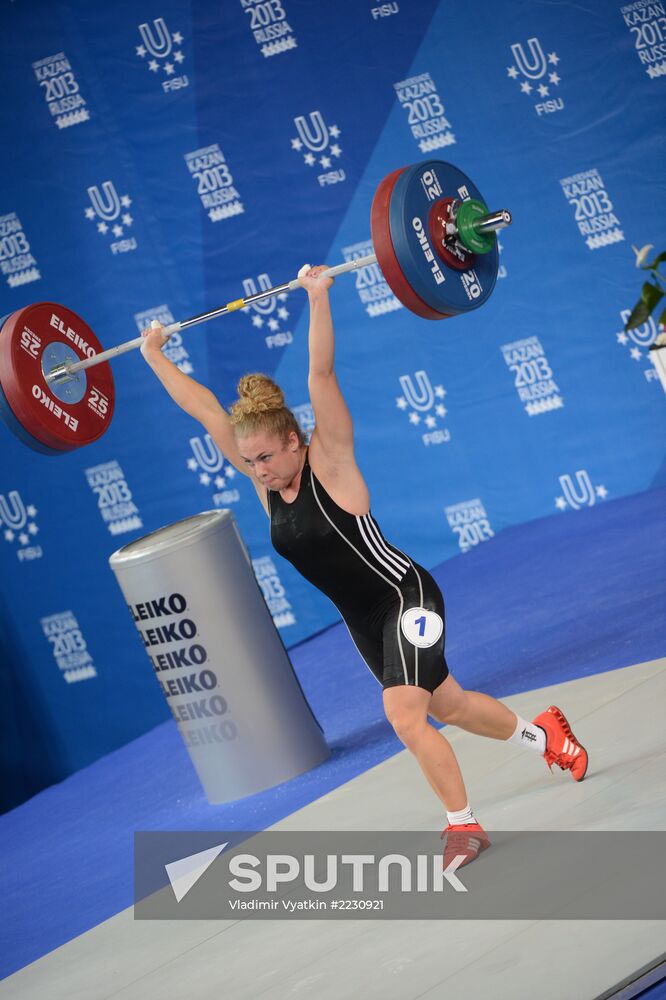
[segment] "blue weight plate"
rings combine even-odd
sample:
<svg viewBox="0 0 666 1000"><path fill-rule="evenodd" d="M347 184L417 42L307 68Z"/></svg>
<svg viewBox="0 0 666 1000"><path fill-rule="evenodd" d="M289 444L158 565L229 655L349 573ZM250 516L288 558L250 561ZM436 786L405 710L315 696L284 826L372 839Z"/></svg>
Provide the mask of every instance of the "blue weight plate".
<svg viewBox="0 0 666 1000"><path fill-rule="evenodd" d="M416 164L399 174L392 191L389 212L390 233L396 258L405 277L418 296L435 311L454 315L470 311L479 307L489 298L497 279L499 262L497 245L487 254L477 256L472 270L460 271L447 266L435 251L429 228L430 209L435 201L447 197L484 199L476 186L463 172L447 162L433 160Z"/></svg>

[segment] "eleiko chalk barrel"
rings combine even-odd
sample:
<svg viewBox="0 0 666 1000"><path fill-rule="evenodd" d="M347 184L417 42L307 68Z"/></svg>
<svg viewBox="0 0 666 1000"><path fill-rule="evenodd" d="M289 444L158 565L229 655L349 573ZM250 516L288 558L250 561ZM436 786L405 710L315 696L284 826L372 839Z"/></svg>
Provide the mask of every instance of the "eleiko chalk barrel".
<svg viewBox="0 0 666 1000"><path fill-rule="evenodd" d="M206 511L162 528L119 549L109 559L154 670L210 803L223 803L265 790L311 769L326 759L329 753L322 731L306 700L253 573L251 563L231 510Z"/></svg>

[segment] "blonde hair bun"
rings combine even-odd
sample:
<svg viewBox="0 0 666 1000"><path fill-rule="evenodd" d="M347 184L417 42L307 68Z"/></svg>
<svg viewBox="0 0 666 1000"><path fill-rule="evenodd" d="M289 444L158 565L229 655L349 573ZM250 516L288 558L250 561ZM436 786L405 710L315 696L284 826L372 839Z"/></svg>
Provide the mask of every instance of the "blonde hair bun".
<svg viewBox="0 0 666 1000"><path fill-rule="evenodd" d="M240 380L237 389L239 398L233 409L237 412L239 417L255 413L265 413L269 411L283 409L285 405L284 394L278 385L266 375L258 373L254 373L243 376Z"/></svg>
<svg viewBox="0 0 666 1000"><path fill-rule="evenodd" d="M293 413L285 404L284 394L279 386L269 377L258 372L242 376L237 387L239 398L229 409L230 419L236 440L260 432L278 436L283 442L287 441L291 432L295 433L301 446L306 444L305 436Z"/></svg>

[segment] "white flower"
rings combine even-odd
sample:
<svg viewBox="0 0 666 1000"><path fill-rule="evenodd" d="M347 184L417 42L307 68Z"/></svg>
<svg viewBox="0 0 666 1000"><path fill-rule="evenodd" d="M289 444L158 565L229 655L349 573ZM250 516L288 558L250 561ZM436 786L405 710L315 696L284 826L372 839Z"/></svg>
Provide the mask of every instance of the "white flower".
<svg viewBox="0 0 666 1000"><path fill-rule="evenodd" d="M655 247L653 244L644 245L639 251L633 244L632 248L636 256L635 267L640 268L645 264L651 250Z"/></svg>

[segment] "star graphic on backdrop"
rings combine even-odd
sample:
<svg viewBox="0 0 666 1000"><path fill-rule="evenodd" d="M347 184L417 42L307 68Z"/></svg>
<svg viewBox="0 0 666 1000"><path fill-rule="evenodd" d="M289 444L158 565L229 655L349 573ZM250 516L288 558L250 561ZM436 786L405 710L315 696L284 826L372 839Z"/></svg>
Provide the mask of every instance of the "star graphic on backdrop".
<svg viewBox="0 0 666 1000"><path fill-rule="evenodd" d="M302 149L303 144L299 138L295 138L291 140L291 146L293 150L298 151Z"/></svg>
<svg viewBox="0 0 666 1000"><path fill-rule="evenodd" d="M38 512L36 508L32 505L29 505L26 509L27 514L30 518L34 518L37 514Z"/></svg>
<svg viewBox="0 0 666 1000"><path fill-rule="evenodd" d="M560 60L556 53L554 52L548 54L548 62L553 65L557 65L558 64Z"/></svg>
<svg viewBox="0 0 666 1000"><path fill-rule="evenodd" d="M131 226L134 220L130 213L124 213L122 216L122 220L123 224L127 226Z"/></svg>
<svg viewBox="0 0 666 1000"><path fill-rule="evenodd" d="M410 413L409 418L410 422L415 425L419 423L421 418L420 417L417 413L414 412Z"/></svg>
<svg viewBox="0 0 666 1000"><path fill-rule="evenodd" d="M91 207L89 207L85 209L85 214L86 218L90 220L94 219L95 215L95 210Z"/></svg>
<svg viewBox="0 0 666 1000"><path fill-rule="evenodd" d="M403 397L398 397L396 400L396 404L401 410L405 410L406 409L408 404L407 403L406 399Z"/></svg>
<svg viewBox="0 0 666 1000"><path fill-rule="evenodd" d="M9 529L7 529L4 533L4 537L8 542L12 542L14 539L14 533Z"/></svg>
<svg viewBox="0 0 666 1000"><path fill-rule="evenodd" d="M149 69L153 72L157 72L159 68L159 65L157 61L153 59L149 63Z"/></svg>
<svg viewBox="0 0 666 1000"><path fill-rule="evenodd" d="M193 458L191 458L187 460L187 466L190 471L195 471L197 468L197 461Z"/></svg>
<svg viewBox="0 0 666 1000"><path fill-rule="evenodd" d="M560 496L555 499L555 503L558 509L562 510L566 509L567 504L563 497Z"/></svg>
<svg viewBox="0 0 666 1000"><path fill-rule="evenodd" d="M608 493L605 486L601 485L595 488L595 492L598 497L602 499L605 499Z"/></svg>
<svg viewBox="0 0 666 1000"><path fill-rule="evenodd" d="M29 541L29 537L25 533L21 533L19 536L19 540L22 545L27 545Z"/></svg>
<svg viewBox="0 0 666 1000"><path fill-rule="evenodd" d="M215 479L215 484L218 489L224 489L226 486L226 480L222 477L218 475Z"/></svg>
<svg viewBox="0 0 666 1000"><path fill-rule="evenodd" d="M557 73L558 72L553 72L549 74L549 81L554 85L558 85L561 79Z"/></svg>
<svg viewBox="0 0 666 1000"><path fill-rule="evenodd" d="M181 45L183 41L183 37L181 33L179 32L175 32L172 36L173 41L178 45Z"/></svg>
<svg viewBox="0 0 666 1000"><path fill-rule="evenodd" d="M131 206L132 202L129 196L125 195L120 198L121 205L124 207L128 208Z"/></svg>
<svg viewBox="0 0 666 1000"><path fill-rule="evenodd" d="M174 72L174 67L172 63L168 62L167 61L164 65L164 69L166 74L171 76Z"/></svg>
<svg viewBox="0 0 666 1000"><path fill-rule="evenodd" d="M142 45L136 47L136 53L139 57L144 58L147 53L145 47Z"/></svg>
<svg viewBox="0 0 666 1000"><path fill-rule="evenodd" d="M199 480L202 485L208 486L212 478L208 474L204 472L199 476Z"/></svg>
<svg viewBox="0 0 666 1000"><path fill-rule="evenodd" d="M624 346L628 343L629 338L628 338L627 334L623 331L617 334L617 338L618 342Z"/></svg>
<svg viewBox="0 0 666 1000"><path fill-rule="evenodd" d="M261 328L264 324L264 320L258 315L254 315L252 318L253 325L257 328Z"/></svg>
<svg viewBox="0 0 666 1000"><path fill-rule="evenodd" d="M284 321L288 319L289 314L287 308L281 307L277 309L277 314L280 319Z"/></svg>
<svg viewBox="0 0 666 1000"><path fill-rule="evenodd" d="M236 476L236 471L233 467L228 465L224 470L225 476L232 479Z"/></svg>
<svg viewBox="0 0 666 1000"><path fill-rule="evenodd" d="M28 524L28 532L32 535L33 535L37 534L39 530L37 526L33 523Z"/></svg>
<svg viewBox="0 0 666 1000"><path fill-rule="evenodd" d="M432 416L430 415L425 418L425 422L428 428L432 428L436 426L436 419Z"/></svg>
<svg viewBox="0 0 666 1000"><path fill-rule="evenodd" d="M123 235L123 231L122 227L118 224L116 224L113 228L113 234L118 238L119 238Z"/></svg>
<svg viewBox="0 0 666 1000"><path fill-rule="evenodd" d="M310 166L314 165L315 161L315 158L312 153L308 153L304 155L304 160L306 164Z"/></svg>
<svg viewBox="0 0 666 1000"><path fill-rule="evenodd" d="M434 390L435 395L442 400L446 396L446 391L442 385L437 385Z"/></svg>
<svg viewBox="0 0 666 1000"><path fill-rule="evenodd" d="M642 357L640 350L636 347L633 347L630 352L632 359L637 360L635 361L640 361Z"/></svg>
<svg viewBox="0 0 666 1000"><path fill-rule="evenodd" d="M436 411L437 416L444 418L447 412L448 412L444 406L440 404L438 404L435 409Z"/></svg>
<svg viewBox="0 0 666 1000"><path fill-rule="evenodd" d="M330 152L331 152L333 156L338 157L340 156L342 152L341 148L337 144L333 144L330 148Z"/></svg>
<svg viewBox="0 0 666 1000"><path fill-rule="evenodd" d="M183 62L185 57L184 56L182 52L178 51L174 53L174 60L179 64Z"/></svg>
<svg viewBox="0 0 666 1000"><path fill-rule="evenodd" d="M510 77L515 80L518 76L518 71L514 65L511 66L507 68L507 72L509 76Z"/></svg>
<svg viewBox="0 0 666 1000"><path fill-rule="evenodd" d="M329 128L329 131L330 135L337 139L340 135L341 134L339 128L336 126L338 125L334 125Z"/></svg>
<svg viewBox="0 0 666 1000"><path fill-rule="evenodd" d="M522 92L529 95L532 90L532 85L527 81L525 81L520 84L520 88Z"/></svg>
<svg viewBox="0 0 666 1000"><path fill-rule="evenodd" d="M331 162L330 158L326 156L322 156L320 159L320 163L322 167L326 169L330 168L331 164Z"/></svg>
<svg viewBox="0 0 666 1000"><path fill-rule="evenodd" d="M278 330L279 328L279 324L278 320L272 318L268 321L269 329L274 332Z"/></svg>
<svg viewBox="0 0 666 1000"><path fill-rule="evenodd" d="M105 222L101 222L97 224L97 228L100 233L104 234L108 231L108 227L109 228Z"/></svg>
<svg viewBox="0 0 666 1000"><path fill-rule="evenodd" d="M288 294L283 292L284 293L280 293L277 297L278 301L282 301L283 302L287 300L288 296Z"/></svg>
<svg viewBox="0 0 666 1000"><path fill-rule="evenodd" d="M539 93L542 98L548 96L549 96L549 91L548 87L543 84L541 84L538 89Z"/></svg>

